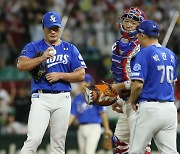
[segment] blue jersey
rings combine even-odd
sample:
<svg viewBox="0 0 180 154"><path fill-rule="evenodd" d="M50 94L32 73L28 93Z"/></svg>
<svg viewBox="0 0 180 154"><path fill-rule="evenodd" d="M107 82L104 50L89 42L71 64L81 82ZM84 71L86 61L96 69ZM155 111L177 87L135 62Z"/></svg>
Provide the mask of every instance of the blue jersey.
<svg viewBox="0 0 180 154"><path fill-rule="evenodd" d="M50 58L46 60L46 62L47 68L46 73L55 72L72 72L79 68L83 67L86 68L86 65L82 57L77 48L73 45L69 43L63 41L58 45L53 45L53 46L56 51L56 53L52 59ZM32 78L31 86L31 90L32 94L33 92L41 89L55 91L71 91L71 86L69 82L62 80L56 81L58 82L49 83L44 76L39 82L38 80L38 82L33 79ZM24 56L29 58L33 58L37 52L42 51L46 51L47 48L50 47L44 40L40 40L40 41L30 43L25 46L20 55L20 56Z"/></svg>
<svg viewBox="0 0 180 154"><path fill-rule="evenodd" d="M77 117L79 124L82 124L97 123L101 124L102 122L102 120L100 114L103 112L105 112L106 108L107 107L95 105L89 105L85 102L85 98L83 94L78 94L80 95L75 96L73 100L71 110L71 114Z"/></svg>
<svg viewBox="0 0 180 154"><path fill-rule="evenodd" d="M137 54L133 62L133 68L131 68L132 72L131 78L132 80L134 79L141 80L145 83L144 84L142 91L137 101L138 102L154 100L165 101L174 101L174 81L176 80L177 76L177 58L175 54L173 52L166 48L161 46L160 44L155 44L157 45L151 45L144 48Z"/></svg>

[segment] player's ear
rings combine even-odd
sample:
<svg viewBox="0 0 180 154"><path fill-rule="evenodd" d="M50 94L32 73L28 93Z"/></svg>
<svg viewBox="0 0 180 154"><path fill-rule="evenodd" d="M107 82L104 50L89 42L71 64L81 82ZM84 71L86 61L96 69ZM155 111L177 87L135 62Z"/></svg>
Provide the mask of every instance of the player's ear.
<svg viewBox="0 0 180 154"><path fill-rule="evenodd" d="M146 36L144 35L146 34L140 33L138 34L142 37Z"/></svg>
<svg viewBox="0 0 180 154"><path fill-rule="evenodd" d="M137 35L138 37L142 37L142 33L138 33Z"/></svg>

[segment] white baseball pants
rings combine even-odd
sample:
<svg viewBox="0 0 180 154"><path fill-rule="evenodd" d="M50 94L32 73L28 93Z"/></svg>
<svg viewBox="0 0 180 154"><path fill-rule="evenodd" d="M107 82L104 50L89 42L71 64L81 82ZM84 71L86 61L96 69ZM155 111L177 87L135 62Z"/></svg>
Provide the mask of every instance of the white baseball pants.
<svg viewBox="0 0 180 154"><path fill-rule="evenodd" d="M80 154L95 154L96 152L97 147L101 134L101 125L99 124L86 124L84 125L79 125L78 134L78 142Z"/></svg>
<svg viewBox="0 0 180 154"><path fill-rule="evenodd" d="M138 109L136 113L136 119L132 129L130 141L130 154L142 154L145 148L148 144L150 139L154 138L155 143L158 149L161 154L178 154L176 146L176 142L177 130L176 132L177 126L177 110L175 104L172 102L162 102L164 103L156 102L141 102L138 107Z"/></svg>
<svg viewBox="0 0 180 154"><path fill-rule="evenodd" d="M38 93L32 94L32 102L28 123L28 128L27 139L24 143L24 145L20 153L21 154L36 154L37 149L40 144L48 126L49 123L50 127L50 136L51 154L65 154L65 143L66 135L68 127L69 115L70 117L71 99L70 94L71 93L68 92L64 93L52 94L48 94Z"/></svg>
<svg viewBox="0 0 180 154"><path fill-rule="evenodd" d="M130 130L135 119L135 112L132 108L130 103L125 103L123 107L123 113L120 113L117 124L116 123L115 133L114 133L118 138L119 140L124 142L128 144L129 144L130 140Z"/></svg>

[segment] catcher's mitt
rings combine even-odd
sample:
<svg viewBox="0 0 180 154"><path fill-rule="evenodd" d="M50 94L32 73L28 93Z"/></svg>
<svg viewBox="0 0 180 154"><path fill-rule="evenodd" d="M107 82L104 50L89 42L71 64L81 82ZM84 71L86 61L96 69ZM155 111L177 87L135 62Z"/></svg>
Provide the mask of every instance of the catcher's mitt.
<svg viewBox="0 0 180 154"><path fill-rule="evenodd" d="M93 104L99 105L102 106L108 106L114 103L117 99L118 93L113 89L112 88L108 83L103 82L102 84L92 85L94 86L88 86L84 88L84 92L86 103L90 105Z"/></svg>
<svg viewBox="0 0 180 154"><path fill-rule="evenodd" d="M39 81L44 75L46 72L46 67L47 69L46 62L45 60L44 62L43 62L39 65L30 71L29 71L31 76L32 76L35 81ZM39 57L43 55L43 51L39 51L39 53L38 51L34 57L35 59L35 57Z"/></svg>
<svg viewBox="0 0 180 154"><path fill-rule="evenodd" d="M112 150L112 145L111 136L107 134L104 134L103 138L103 142L102 145L105 150Z"/></svg>

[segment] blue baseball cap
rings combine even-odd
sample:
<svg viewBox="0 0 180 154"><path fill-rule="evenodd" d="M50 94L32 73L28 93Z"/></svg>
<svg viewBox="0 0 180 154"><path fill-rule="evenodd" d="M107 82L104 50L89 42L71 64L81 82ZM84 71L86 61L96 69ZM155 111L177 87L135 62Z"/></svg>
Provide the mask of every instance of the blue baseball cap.
<svg viewBox="0 0 180 154"><path fill-rule="evenodd" d="M160 32L160 30L159 26L155 21L151 20L144 20L144 22L143 20L137 28L138 33L142 33L150 36L158 36Z"/></svg>
<svg viewBox="0 0 180 154"><path fill-rule="evenodd" d="M55 12L51 11L52 12L46 12L48 13L44 14L42 21L42 24L45 26L43 27L49 28L53 26L55 26L62 27L61 23L61 19L60 15Z"/></svg>
<svg viewBox="0 0 180 154"><path fill-rule="evenodd" d="M84 82L90 83L91 85L95 82L94 81L91 75L87 73L85 75Z"/></svg>

